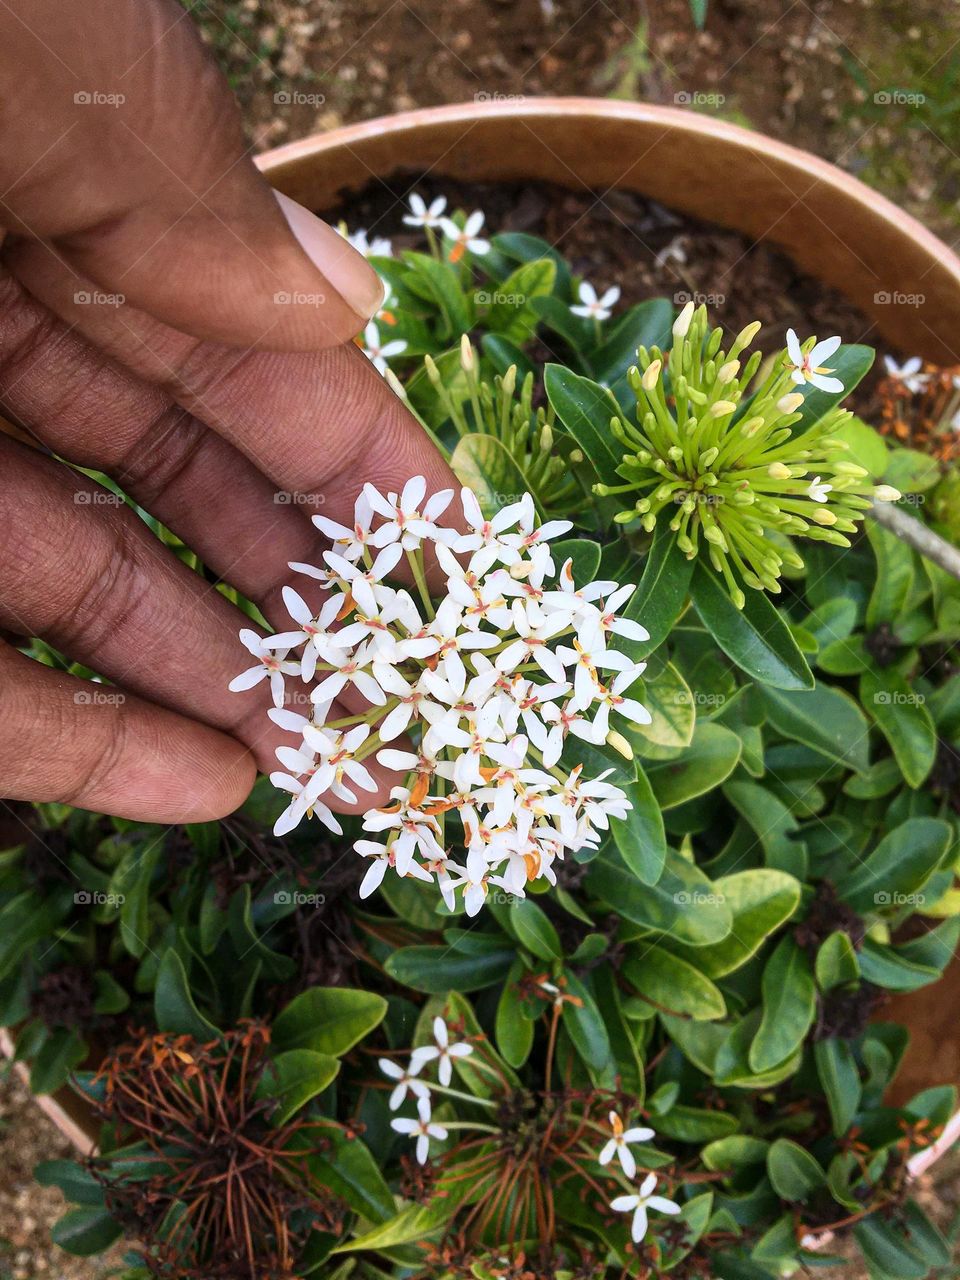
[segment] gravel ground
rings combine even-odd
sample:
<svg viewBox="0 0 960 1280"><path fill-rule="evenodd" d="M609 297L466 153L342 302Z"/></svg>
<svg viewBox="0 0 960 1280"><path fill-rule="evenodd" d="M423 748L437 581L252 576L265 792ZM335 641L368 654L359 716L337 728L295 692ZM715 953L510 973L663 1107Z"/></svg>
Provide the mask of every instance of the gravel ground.
<svg viewBox="0 0 960 1280"><path fill-rule="evenodd" d="M224 69L242 106L251 143L257 150L343 123L418 106L498 95L587 94L685 104L767 132L825 156L868 181L954 244L960 237L960 6L921 0L712 0L706 29L694 33L684 0L446 0L443 6L417 0L314 0L300 5L280 0L184 0ZM50 1229L64 1208L60 1193L33 1185L30 1171L40 1160L67 1153L67 1145L14 1078L0 1075L0 1280L98 1280L117 1271L120 1251L94 1262L69 1258L51 1245ZM945 1225L959 1212L960 1157L959 1153L942 1161L920 1186L920 1196ZM853 1265L843 1270L852 1280L865 1274Z"/></svg>

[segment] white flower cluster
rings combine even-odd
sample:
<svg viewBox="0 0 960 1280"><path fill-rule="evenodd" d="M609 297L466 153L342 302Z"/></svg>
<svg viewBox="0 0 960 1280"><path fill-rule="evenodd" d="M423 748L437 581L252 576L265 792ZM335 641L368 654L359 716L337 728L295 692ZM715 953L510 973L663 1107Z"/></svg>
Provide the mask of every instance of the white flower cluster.
<svg viewBox="0 0 960 1280"><path fill-rule="evenodd" d="M433 1019L434 1043L416 1048L412 1052L409 1066L405 1069L386 1057L378 1060L382 1071L394 1084L389 1100L390 1110L398 1110L409 1092L416 1101L417 1120L400 1117L391 1120L391 1126L396 1132L416 1138L416 1158L421 1165L427 1162L430 1140L444 1141L448 1135L447 1128L432 1121L433 1100L430 1086L419 1074L428 1063L436 1061L438 1066L438 1084L432 1088L449 1089L452 1079L452 1059L469 1056L474 1050L465 1040L450 1044L448 1027L443 1018L438 1016Z"/></svg>
<svg viewBox="0 0 960 1280"><path fill-rule="evenodd" d="M365 898L380 885L387 870L436 884L450 910L460 889L467 914L477 914L492 884L521 897L528 882L542 876L555 884L554 863L567 853L598 845L612 818L624 818L631 804L605 772L594 778L558 766L568 735L599 745L609 737L613 711L636 723L649 723L649 713L627 694L646 665L607 645L611 635L644 641L646 630L616 612L634 589L604 580L576 586L570 559L557 572L548 541L572 527L566 520L539 525L529 493L488 520L472 490L462 489L463 531L439 522L454 496L450 489L426 499L426 481L416 476L398 494L383 495L368 483L357 500L352 528L315 515L314 523L333 543L322 568L297 563L290 567L320 582L330 594L316 615L292 587L282 593L296 629L263 639L246 630L240 636L258 662L230 684L237 691L268 677L273 695L272 720L297 737L297 744L276 751L283 769L270 778L294 797L274 829L282 835L312 814L338 833L341 829L324 797L356 804L356 789L374 792L378 787L363 761L374 755L381 766L407 776L390 794L390 804L365 812L362 826L374 839L359 839L354 848L370 862L359 892ZM311 687L312 715L302 716L284 706L286 680L296 677ZM427 591L424 549L428 544L447 583L436 607ZM387 581L405 557L419 596ZM356 714L330 716L335 699Z"/></svg>

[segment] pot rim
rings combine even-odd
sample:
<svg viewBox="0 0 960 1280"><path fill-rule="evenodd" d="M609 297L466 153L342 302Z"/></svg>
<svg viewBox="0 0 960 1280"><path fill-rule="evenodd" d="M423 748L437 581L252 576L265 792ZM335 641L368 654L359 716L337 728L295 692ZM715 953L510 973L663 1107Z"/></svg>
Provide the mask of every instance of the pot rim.
<svg viewBox="0 0 960 1280"><path fill-rule="evenodd" d="M873 212L923 246L932 255L938 257L960 286L960 258L933 232L878 191L814 153L756 131L679 107L582 96L534 96L517 101L463 102L397 112L338 127L327 132L317 132L266 151L255 158L259 168L268 175L280 174L286 167L328 152L357 145L368 139L402 135L412 129L460 123L467 126L487 117L532 121L576 115L586 119L607 120L612 119L662 125L683 136L726 143L738 151L769 156L800 173L813 175L846 199L868 205Z"/></svg>

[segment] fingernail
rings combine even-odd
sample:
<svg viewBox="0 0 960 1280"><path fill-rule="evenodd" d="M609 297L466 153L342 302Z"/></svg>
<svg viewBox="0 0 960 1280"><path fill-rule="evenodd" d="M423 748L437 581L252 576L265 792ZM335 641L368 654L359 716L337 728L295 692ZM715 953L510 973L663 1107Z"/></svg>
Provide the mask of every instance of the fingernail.
<svg viewBox="0 0 960 1280"><path fill-rule="evenodd" d="M306 254L350 307L364 320L368 320L381 308L385 294L383 282L364 257L330 226L305 208L281 193L274 192L291 230Z"/></svg>

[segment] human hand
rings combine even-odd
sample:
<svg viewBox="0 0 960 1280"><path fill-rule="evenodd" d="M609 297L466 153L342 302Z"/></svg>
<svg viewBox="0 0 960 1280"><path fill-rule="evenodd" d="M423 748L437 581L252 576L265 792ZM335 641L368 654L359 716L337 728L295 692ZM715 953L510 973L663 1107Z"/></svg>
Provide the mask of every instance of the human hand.
<svg viewBox="0 0 960 1280"><path fill-rule="evenodd" d="M212 573L255 601L273 625L288 626L280 588L290 582L310 598L287 562L316 560L326 546L308 518L316 512L350 523L354 497L366 479L387 491L415 472L426 476L430 492L452 483L446 465L361 352L349 341L381 304L381 284L370 266L332 229L288 201L278 202L250 160L231 97L176 0L87 0L82 6L29 0L0 9L0 225L8 231L0 274L0 400L24 441L0 433L0 628L16 637L39 636L114 683L94 685L42 666L0 640L0 776L8 798L60 801L148 821L203 821L239 806L284 735L262 730L269 693L236 699L226 685L250 661L236 634L249 621L202 577L188 569L112 494L51 455L109 474L125 492L195 550ZM277 294L313 300L299 305L274 301Z"/></svg>

